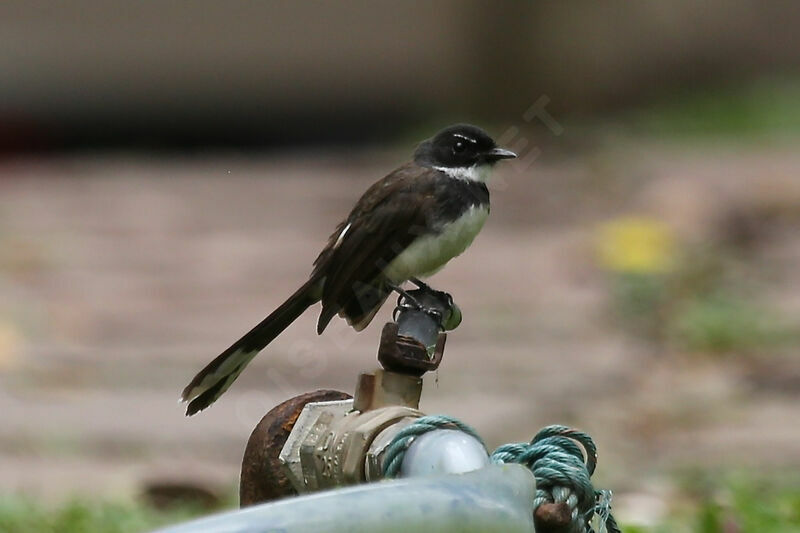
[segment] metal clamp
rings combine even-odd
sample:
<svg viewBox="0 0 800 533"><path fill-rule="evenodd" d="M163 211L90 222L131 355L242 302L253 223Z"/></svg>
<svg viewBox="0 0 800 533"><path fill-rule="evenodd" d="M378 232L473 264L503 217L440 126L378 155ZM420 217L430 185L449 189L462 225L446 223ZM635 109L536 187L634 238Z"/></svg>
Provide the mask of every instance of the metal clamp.
<svg viewBox="0 0 800 533"><path fill-rule="evenodd" d="M353 484L380 478L382 452L398 431L423 414L418 408L422 385L422 378L381 370L360 375L355 398L351 400L309 403L302 410L279 456L284 472L296 490L300 493Z"/></svg>

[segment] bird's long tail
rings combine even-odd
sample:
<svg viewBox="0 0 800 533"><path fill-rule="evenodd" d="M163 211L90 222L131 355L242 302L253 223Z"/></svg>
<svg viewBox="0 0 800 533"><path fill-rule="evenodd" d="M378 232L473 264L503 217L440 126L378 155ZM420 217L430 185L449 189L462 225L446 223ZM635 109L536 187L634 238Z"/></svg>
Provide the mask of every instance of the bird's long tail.
<svg viewBox="0 0 800 533"><path fill-rule="evenodd" d="M279 307L251 330L212 361L197 374L183 391L181 397L181 401L188 402L186 414L190 416L208 407L226 391L252 359L310 306L318 301L317 290L318 281L312 278L291 296Z"/></svg>

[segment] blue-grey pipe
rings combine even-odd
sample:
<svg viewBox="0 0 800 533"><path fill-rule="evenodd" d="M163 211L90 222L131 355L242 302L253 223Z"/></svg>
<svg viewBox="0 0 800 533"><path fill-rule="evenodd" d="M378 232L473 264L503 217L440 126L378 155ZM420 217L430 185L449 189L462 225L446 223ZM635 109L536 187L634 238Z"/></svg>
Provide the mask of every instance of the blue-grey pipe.
<svg viewBox="0 0 800 533"><path fill-rule="evenodd" d="M306 533L310 531L328 533L407 533L411 531L424 531L430 533L529 533L534 531L532 502L535 494L535 480L531 471L520 464L489 466L472 472L431 477L414 477L368 484L318 493L255 506L202 519L165 529L160 533Z"/></svg>

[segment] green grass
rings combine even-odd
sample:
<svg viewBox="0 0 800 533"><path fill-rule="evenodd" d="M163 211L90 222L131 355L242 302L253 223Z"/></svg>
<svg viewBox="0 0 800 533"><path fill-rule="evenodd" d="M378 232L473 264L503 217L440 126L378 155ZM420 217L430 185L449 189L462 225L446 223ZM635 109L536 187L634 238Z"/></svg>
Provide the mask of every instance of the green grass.
<svg viewBox="0 0 800 533"><path fill-rule="evenodd" d="M688 492L684 503L678 506L670 518L664 524L652 529L638 528L623 528L626 533L734 533L795 533L800 531L800 487L796 483L792 485L782 485L766 478L757 481L750 477L746 477L724 483L722 487L708 488Z"/></svg>
<svg viewBox="0 0 800 533"><path fill-rule="evenodd" d="M47 506L28 498L4 495L0 495L0 532L5 533L136 533L150 531L156 528L184 521L208 512L195 508L187 507L164 511L157 511L151 507L134 502L92 501L85 499L75 500L55 506Z"/></svg>
<svg viewBox="0 0 800 533"><path fill-rule="evenodd" d="M792 327L786 325L783 320L743 299L722 294L694 300L688 303L675 318L671 328L675 340L688 349L694 351L723 353L752 351L784 345L795 340L797 336Z"/></svg>
<svg viewBox="0 0 800 533"><path fill-rule="evenodd" d="M627 122L638 130L651 135L675 138L685 137L691 139L706 137L740 139L748 141L778 137L790 137L800 134L800 79L766 80L756 83L715 88L705 88L674 94L667 100L627 113Z"/></svg>
<svg viewBox="0 0 800 533"><path fill-rule="evenodd" d="M662 273L612 273L609 279L613 304L623 327L631 333L654 342L696 353L752 355L769 353L797 343L800 338L800 325L794 317L787 317L760 300L756 291L732 274L737 269L735 256L720 247L699 251L686 247L674 270Z"/></svg>
<svg viewBox="0 0 800 533"><path fill-rule="evenodd" d="M750 476L743 476L719 483L716 476L700 475L684 481L680 502L673 502L673 510L664 523L650 529L622 524L623 533L795 533L800 531L800 484L781 484L766 478L757 480ZM77 500L54 507L50 507L25 498L0 495L0 533L136 533L150 531L159 527L188 520L209 512L190 508L181 508L165 512L134 502L118 502Z"/></svg>

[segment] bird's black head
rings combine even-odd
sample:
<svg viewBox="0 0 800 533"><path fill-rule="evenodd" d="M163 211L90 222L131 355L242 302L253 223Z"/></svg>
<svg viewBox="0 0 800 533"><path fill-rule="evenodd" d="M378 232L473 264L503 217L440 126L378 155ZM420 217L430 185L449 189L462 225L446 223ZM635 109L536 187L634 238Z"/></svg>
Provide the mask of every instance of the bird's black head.
<svg viewBox="0 0 800 533"><path fill-rule="evenodd" d="M494 163L501 159L507 159L517 157L513 152L497 147L496 143L485 131L478 127L466 124L457 124L446 128L437 133L434 137L421 143L415 152L414 157L415 162L424 166L450 168L462 168Z"/></svg>

